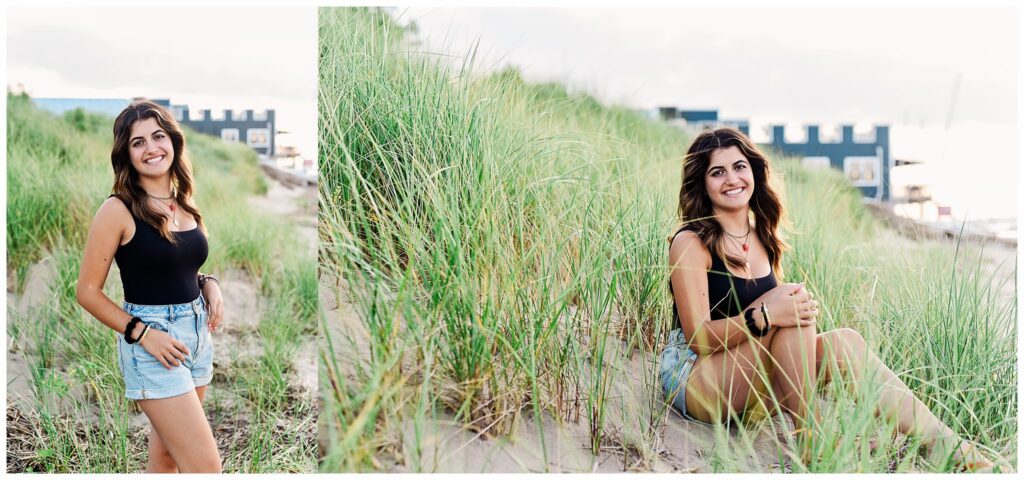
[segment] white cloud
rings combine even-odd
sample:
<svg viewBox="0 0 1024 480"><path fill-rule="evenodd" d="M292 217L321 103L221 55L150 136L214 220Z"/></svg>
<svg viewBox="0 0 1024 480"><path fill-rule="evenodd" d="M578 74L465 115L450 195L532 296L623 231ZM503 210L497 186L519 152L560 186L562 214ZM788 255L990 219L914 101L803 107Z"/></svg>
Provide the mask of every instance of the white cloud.
<svg viewBox="0 0 1024 480"><path fill-rule="evenodd" d="M314 157L316 141L316 97L317 25L315 8L148 8L10 8L7 17L8 86L22 84L31 95L42 97L94 97L127 98L138 96L170 99L175 103L187 103L194 109L276 109L279 128L295 132L291 139L307 157Z"/></svg>

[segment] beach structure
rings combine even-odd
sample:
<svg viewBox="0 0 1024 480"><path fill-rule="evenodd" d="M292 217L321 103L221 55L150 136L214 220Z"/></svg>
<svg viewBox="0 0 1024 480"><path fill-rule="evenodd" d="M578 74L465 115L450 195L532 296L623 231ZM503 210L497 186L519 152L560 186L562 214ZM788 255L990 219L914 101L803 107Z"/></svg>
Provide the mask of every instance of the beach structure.
<svg viewBox="0 0 1024 480"><path fill-rule="evenodd" d="M805 125L805 138L800 141L788 141L785 134L785 125L772 125L767 128L770 139L762 145L773 148L786 155L800 158L803 165L809 168L834 168L842 171L853 186L857 187L865 198L883 201L890 201L890 172L893 165L890 149L889 127L884 125L876 125L872 131L865 135L855 135L853 125L842 125L838 137L822 139L819 125Z"/></svg>
<svg viewBox="0 0 1024 480"><path fill-rule="evenodd" d="M276 155L276 125L275 112L272 108L261 111L249 109L238 111L226 109L215 114L207 109L193 111L186 105L173 105L169 99L152 99L152 101L168 109L174 116L178 122L198 132L221 138L224 142L237 143L244 143L257 152L261 160L272 158ZM133 100L110 98L101 99L79 98L33 98L33 102L40 108L58 115L77 108L114 117Z"/></svg>
<svg viewBox="0 0 1024 480"><path fill-rule="evenodd" d="M244 143L255 150L259 155L262 161L276 156L275 130L275 111L270 109L259 112L249 109L242 111L224 109L216 116L208 109L199 110L194 116L187 105L169 105L163 105L170 109L180 123L184 124L199 132L218 137L229 143Z"/></svg>
<svg viewBox="0 0 1024 480"><path fill-rule="evenodd" d="M684 110L673 107L658 107L657 112L657 117L663 120L675 123L680 123L688 128L700 130L711 128L718 126L726 126L735 128L746 135L749 135L749 121L741 119L720 119L717 110Z"/></svg>

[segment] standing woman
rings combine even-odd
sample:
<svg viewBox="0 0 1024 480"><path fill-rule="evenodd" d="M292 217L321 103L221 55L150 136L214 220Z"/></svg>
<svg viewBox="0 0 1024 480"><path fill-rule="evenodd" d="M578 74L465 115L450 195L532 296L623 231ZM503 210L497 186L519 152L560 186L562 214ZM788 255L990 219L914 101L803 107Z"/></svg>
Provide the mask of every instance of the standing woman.
<svg viewBox="0 0 1024 480"><path fill-rule="evenodd" d="M802 284L782 283L781 256L786 247L778 231L784 213L781 199L771 186L768 160L747 137L735 129L721 128L701 133L688 149L684 163L678 213L683 224L669 240L674 322L667 346L661 357L660 373L663 390L672 405L689 418L705 422L728 422L759 402L772 406L777 399L783 411L791 415L802 435L812 435L812 422L808 415L818 381L829 382L834 364L857 385L872 376L883 383L877 413L896 420L901 433L917 436L939 453L954 450L953 459L961 468L976 470L992 468L992 464L934 415L870 349L857 331L846 328L820 333L815 330L819 304Z"/></svg>
<svg viewBox="0 0 1024 480"><path fill-rule="evenodd" d="M212 376L212 332L221 321L223 310L221 294L216 278L198 273L209 252L203 217L192 199L193 188L192 169L185 152L185 140L179 124L164 108L147 100L134 101L118 115L113 126L114 144L110 155L114 174L113 194L101 205L90 228L76 291L78 302L97 319L117 333L119 365L125 380L127 398L136 400L153 425L149 439L147 472L221 472L221 460L201 403ZM124 294L124 305L121 309L102 291L112 260L118 263Z"/></svg>

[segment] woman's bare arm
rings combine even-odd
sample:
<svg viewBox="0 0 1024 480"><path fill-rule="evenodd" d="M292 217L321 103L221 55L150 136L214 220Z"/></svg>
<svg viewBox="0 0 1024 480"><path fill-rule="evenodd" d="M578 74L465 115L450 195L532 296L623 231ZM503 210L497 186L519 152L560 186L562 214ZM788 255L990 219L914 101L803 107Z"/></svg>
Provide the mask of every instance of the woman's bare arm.
<svg viewBox="0 0 1024 480"><path fill-rule="evenodd" d="M131 214L125 205L117 198L108 198L97 211L89 230L76 289L76 297L82 307L108 327L122 334L131 316L115 304L102 290L107 277L114 255L126 234L135 234L129 231L129 225L133 225ZM132 335L140 333L142 325L138 325Z"/></svg>
<svg viewBox="0 0 1024 480"><path fill-rule="evenodd" d="M707 272L711 264L711 256L697 235L685 230L674 238L670 250L670 263L673 267L671 274L672 289L682 328L692 350L699 355L705 355L735 347L747 341L750 337L742 315L714 321L709 320L711 312L707 279Z"/></svg>

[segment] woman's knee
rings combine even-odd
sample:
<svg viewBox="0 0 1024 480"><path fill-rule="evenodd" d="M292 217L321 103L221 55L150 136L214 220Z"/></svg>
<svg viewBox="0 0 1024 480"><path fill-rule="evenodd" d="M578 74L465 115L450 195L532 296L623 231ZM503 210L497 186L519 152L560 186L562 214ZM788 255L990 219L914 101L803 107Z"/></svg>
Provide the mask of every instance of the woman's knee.
<svg viewBox="0 0 1024 480"><path fill-rule="evenodd" d="M773 345L779 345L792 350L797 349L808 352L815 352L817 343L817 334L816 325L811 325L807 326L800 326L784 327L780 328L776 334L776 338L773 342Z"/></svg>
<svg viewBox="0 0 1024 480"><path fill-rule="evenodd" d="M178 468L176 463L170 454L166 449L151 449L149 453L150 457L148 462L150 470L154 473L176 473Z"/></svg>
<svg viewBox="0 0 1024 480"><path fill-rule="evenodd" d="M849 328L842 328L824 333L822 336L825 341L823 346L827 351L826 355L829 355L837 361L841 367L860 364L867 349L866 343L862 336L856 330Z"/></svg>
<svg viewBox="0 0 1024 480"><path fill-rule="evenodd" d="M222 473L221 459L218 452L207 455L203 455L198 458L190 459L181 468L182 473Z"/></svg>
<svg viewBox="0 0 1024 480"><path fill-rule="evenodd" d="M837 347L850 354L861 354L866 348L866 343L862 336L856 330L849 328L841 328L836 330L835 329L834 337Z"/></svg>

